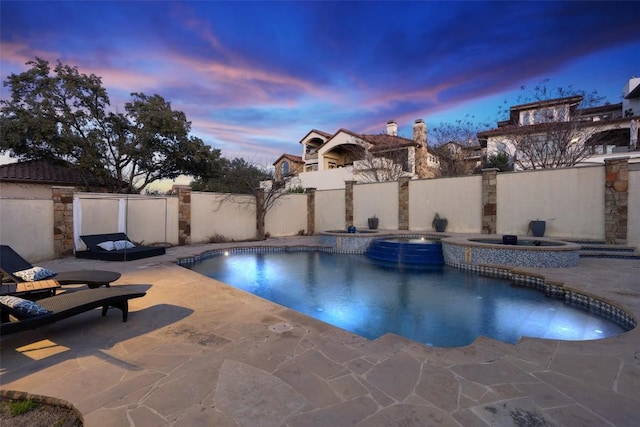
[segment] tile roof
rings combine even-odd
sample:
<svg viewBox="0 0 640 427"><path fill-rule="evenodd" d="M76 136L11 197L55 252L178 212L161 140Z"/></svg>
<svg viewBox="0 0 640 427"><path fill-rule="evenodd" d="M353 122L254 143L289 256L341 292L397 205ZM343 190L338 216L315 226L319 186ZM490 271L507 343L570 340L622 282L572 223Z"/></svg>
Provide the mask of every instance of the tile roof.
<svg viewBox="0 0 640 427"><path fill-rule="evenodd" d="M100 186L104 185L101 181L92 174L85 172L79 170L69 163L64 161L42 160L31 160L22 162L0 165L0 181L9 182L33 183L63 185L91 185Z"/></svg>

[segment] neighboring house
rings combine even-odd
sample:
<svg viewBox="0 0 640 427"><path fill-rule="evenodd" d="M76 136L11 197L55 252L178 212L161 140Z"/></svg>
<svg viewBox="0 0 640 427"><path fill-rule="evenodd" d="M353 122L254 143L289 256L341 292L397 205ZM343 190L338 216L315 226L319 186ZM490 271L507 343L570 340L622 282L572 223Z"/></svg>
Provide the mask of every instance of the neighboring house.
<svg viewBox="0 0 640 427"><path fill-rule="evenodd" d="M289 154L284 154L273 163L275 170L275 180L280 181L284 178L293 175L297 175L304 170L304 162L302 159L302 157Z"/></svg>
<svg viewBox="0 0 640 427"><path fill-rule="evenodd" d="M584 97L578 95L512 106L510 110L510 119L497 123L497 128L478 133L477 137L487 156L505 152L516 159L516 169L521 169L540 166L524 159L521 147L526 138L527 144L543 147L549 140L565 138L570 140L565 149L579 153L577 165L595 162L602 162L604 158L618 156L625 152L631 157L640 157L638 150L638 123L640 116L640 78L631 78L623 89L623 102L587 108L578 107ZM548 154L541 151L542 155Z"/></svg>
<svg viewBox="0 0 640 427"><path fill-rule="evenodd" d="M34 160L0 165L0 198L43 199L52 199L52 186L72 186L84 191L102 192L106 191L105 184L91 174L80 171L68 162L47 160Z"/></svg>
<svg viewBox="0 0 640 427"><path fill-rule="evenodd" d="M369 182L386 179L378 177L377 171L383 171L391 174L392 179L403 176L410 178L428 178L437 176L438 166L438 156L427 144L427 127L422 119L417 119L413 125L413 139L397 136L398 126L394 121L387 122L385 134L361 134L343 128L332 134L313 129L300 140L302 147L302 157L284 153L274 164L276 171L276 179L281 179L286 168L293 177L289 185L307 188L328 189L345 188L345 181Z"/></svg>
<svg viewBox="0 0 640 427"><path fill-rule="evenodd" d="M455 163L453 171L447 176L455 176L470 175L479 171L482 167L483 153L483 148L479 145L464 145L453 141L440 145L442 150L446 150L450 155L446 157L452 162ZM442 163L445 159L441 159L441 169L443 169Z"/></svg>

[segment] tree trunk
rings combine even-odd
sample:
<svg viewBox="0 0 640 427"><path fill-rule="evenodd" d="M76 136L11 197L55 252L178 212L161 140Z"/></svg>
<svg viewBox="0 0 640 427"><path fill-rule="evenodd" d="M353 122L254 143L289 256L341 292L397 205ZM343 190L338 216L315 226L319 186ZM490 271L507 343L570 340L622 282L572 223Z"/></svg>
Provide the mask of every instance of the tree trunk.
<svg viewBox="0 0 640 427"><path fill-rule="evenodd" d="M260 241L266 239L265 234L265 218L266 214L265 207L265 198L264 191L259 190L255 193L256 203L256 228L257 232L256 239Z"/></svg>

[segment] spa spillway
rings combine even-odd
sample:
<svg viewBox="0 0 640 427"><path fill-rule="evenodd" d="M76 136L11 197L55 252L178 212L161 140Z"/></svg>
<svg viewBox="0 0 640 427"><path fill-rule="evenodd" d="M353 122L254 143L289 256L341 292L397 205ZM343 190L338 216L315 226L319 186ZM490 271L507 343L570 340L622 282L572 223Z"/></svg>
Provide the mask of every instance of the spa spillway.
<svg viewBox="0 0 640 427"><path fill-rule="evenodd" d="M439 241L422 238L389 238L385 239L376 239L371 242L365 253L370 258L375 260L389 263L410 265L415 266L429 266L444 265L444 260L442 250L442 246Z"/></svg>

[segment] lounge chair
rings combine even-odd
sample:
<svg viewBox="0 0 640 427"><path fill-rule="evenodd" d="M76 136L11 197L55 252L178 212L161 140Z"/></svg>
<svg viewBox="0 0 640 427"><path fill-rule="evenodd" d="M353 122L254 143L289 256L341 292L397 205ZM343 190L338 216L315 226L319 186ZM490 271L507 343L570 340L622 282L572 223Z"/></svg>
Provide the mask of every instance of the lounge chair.
<svg viewBox="0 0 640 427"><path fill-rule="evenodd" d="M35 277L31 280L41 280L53 278L61 285L84 284L91 288L96 288L102 286L109 287L111 282L118 280L121 276L119 272L99 270L82 270L63 272L58 273L44 269L40 269L31 264L16 252L9 245L0 245L0 273L2 273L2 282L6 283L10 282L17 283L29 281L24 274L16 274L16 273L32 271L37 268L41 273L41 277Z"/></svg>
<svg viewBox="0 0 640 427"><path fill-rule="evenodd" d="M129 239L125 233L112 233L106 234L85 235L80 237L87 247L86 251L76 251L76 258L84 258L111 261L127 261L156 256L165 254L166 250L164 247L144 246L137 246Z"/></svg>
<svg viewBox="0 0 640 427"><path fill-rule="evenodd" d="M0 313L2 320L0 327L0 335L2 336L51 324L58 321L102 306L102 316L106 315L109 307L115 307L121 310L123 322L128 320L128 301L133 298L143 297L146 293L144 285L119 285L108 288L88 289L72 292L67 292L54 296L38 300L34 302L26 300L16 301L14 297L4 296L0 298Z"/></svg>

